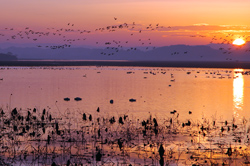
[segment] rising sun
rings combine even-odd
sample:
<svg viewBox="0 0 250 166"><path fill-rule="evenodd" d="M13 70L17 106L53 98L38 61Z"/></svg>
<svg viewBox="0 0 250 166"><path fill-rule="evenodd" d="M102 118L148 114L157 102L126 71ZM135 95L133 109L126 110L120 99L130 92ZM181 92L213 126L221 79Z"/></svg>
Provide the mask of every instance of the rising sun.
<svg viewBox="0 0 250 166"><path fill-rule="evenodd" d="M233 42L234 45L236 45L240 46L246 43L245 42L243 39L235 39Z"/></svg>

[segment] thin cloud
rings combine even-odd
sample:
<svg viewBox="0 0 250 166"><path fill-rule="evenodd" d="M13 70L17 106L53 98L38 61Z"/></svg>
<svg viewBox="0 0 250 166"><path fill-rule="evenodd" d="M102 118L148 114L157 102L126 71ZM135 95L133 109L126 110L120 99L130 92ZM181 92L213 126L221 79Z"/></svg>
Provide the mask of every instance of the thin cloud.
<svg viewBox="0 0 250 166"><path fill-rule="evenodd" d="M244 26L246 25L238 26L234 26L226 25L228 26L222 25L217 25L201 24L194 24L196 25L182 26L171 26L171 28L167 27L164 27L157 30L160 31L224 31L228 30L241 31L246 31L246 32L250 30L250 27Z"/></svg>

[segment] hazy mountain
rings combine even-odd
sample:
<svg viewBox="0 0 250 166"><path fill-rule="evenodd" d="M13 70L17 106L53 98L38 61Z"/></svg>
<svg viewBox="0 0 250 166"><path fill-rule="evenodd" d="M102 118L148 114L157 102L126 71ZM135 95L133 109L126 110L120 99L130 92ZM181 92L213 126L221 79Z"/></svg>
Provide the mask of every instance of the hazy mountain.
<svg viewBox="0 0 250 166"><path fill-rule="evenodd" d="M160 47L147 51L143 51L135 48L119 49L111 47L107 49L95 48L62 48L56 49L32 47L11 47L3 49L0 49L0 52L5 53L10 52L16 55L18 59L46 60L137 60L144 61L142 60L157 61L250 61L250 44L248 43L241 47L230 46L226 45L215 44L211 45L200 45L196 46L182 45L176 45L170 46Z"/></svg>
<svg viewBox="0 0 250 166"><path fill-rule="evenodd" d="M7 53L0 53L0 61L10 61L17 60L17 57L11 53L9 52Z"/></svg>

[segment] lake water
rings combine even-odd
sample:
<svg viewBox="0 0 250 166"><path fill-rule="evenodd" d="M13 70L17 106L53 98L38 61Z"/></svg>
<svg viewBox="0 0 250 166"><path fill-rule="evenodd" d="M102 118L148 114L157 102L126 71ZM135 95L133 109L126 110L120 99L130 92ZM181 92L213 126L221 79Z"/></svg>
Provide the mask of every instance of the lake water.
<svg viewBox="0 0 250 166"><path fill-rule="evenodd" d="M190 118L200 119L204 117L209 118L215 118L230 119L233 117L240 118L249 116L250 104L248 101L250 93L250 76L241 73L247 73L247 70L239 69L217 69L195 68L187 68L125 67L88 67L4 67L0 69L0 86L1 93L0 100L1 107L22 108L39 108L37 109L49 108L53 112L59 112L72 111L70 112L82 111L90 113L94 113L99 106L102 114L113 114L117 115L124 114L131 114L137 118L149 115L149 111L152 115L162 118L169 115L171 111L176 110L179 114L181 119ZM74 97L80 97L83 101L75 101ZM136 102L128 102L131 98L136 99ZM65 96L71 99L69 101L64 101ZM110 104L111 98L115 103ZM190 110L193 114L188 114Z"/></svg>
<svg viewBox="0 0 250 166"><path fill-rule="evenodd" d="M6 112L0 114L1 146L0 151L1 155L6 157L5 161L15 165L19 165L33 163L33 165L50 165L54 162L64 164L70 162L98 165L126 164L139 165L143 163L147 165L157 165L161 162L177 165L192 165L198 161L203 164L217 162L221 164L226 163L237 166L237 162L248 163L248 157L243 157L249 150L249 113L250 105L248 101L250 93L250 81L249 70L239 69L191 68L126 67L98 67L94 66L68 67L0 67L0 106ZM158 151L161 143L166 151L164 157L159 157ZM113 116L118 120L116 124L112 123ZM234 151L231 155L231 144L233 144ZM10 116L5 114L8 110L12 112ZM81 97L81 101L73 100L77 97ZM84 112L87 116L87 120L82 117ZM129 100L135 98L135 103ZM158 123L154 120L150 116L157 119ZM12 111L16 107L18 112ZM92 114L93 120L88 117ZM70 101L65 101L66 96ZM39 112L33 111L34 107ZM103 157L98 159L98 154ZM148 118L146 122L141 121ZM127 114L129 118L125 119Z"/></svg>

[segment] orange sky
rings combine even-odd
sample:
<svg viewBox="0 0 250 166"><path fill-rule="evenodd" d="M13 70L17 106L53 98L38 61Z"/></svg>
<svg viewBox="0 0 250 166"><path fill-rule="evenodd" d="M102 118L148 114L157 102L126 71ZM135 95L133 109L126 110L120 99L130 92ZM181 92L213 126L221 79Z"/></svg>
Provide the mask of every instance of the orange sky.
<svg viewBox="0 0 250 166"><path fill-rule="evenodd" d="M45 0L41 1L25 0L9 0L1 2L0 11L1 9L0 22L0 44L5 42L28 43L47 43L51 42L56 43L64 43L66 38L68 40L79 40L70 43L77 45L94 45L98 42L101 46L105 41L116 40L124 42L128 41L128 45L139 45L143 42L137 42L141 40L151 39L151 45L158 46L177 44L187 44L191 45L215 43L229 42L236 38L243 38L250 41L250 22L248 17L250 14L250 1L246 0L153 0L109 0L105 1L101 0ZM23 40L18 36L18 32L24 33L26 27L37 32L50 32L49 36L38 37L34 35L29 38L23 37ZM115 31L110 32L106 30L102 31L94 31L100 28L115 25L119 25L128 23L128 27L120 29L116 28ZM62 32L60 37L57 30L63 28ZM65 29L72 29L73 31L65 33ZM85 30L91 33L78 33ZM138 33L141 29L142 33ZM115 21L114 17L118 18ZM58 33L55 35L51 34Z"/></svg>

